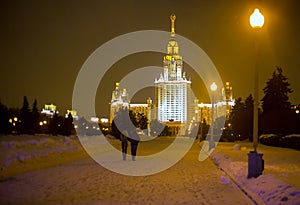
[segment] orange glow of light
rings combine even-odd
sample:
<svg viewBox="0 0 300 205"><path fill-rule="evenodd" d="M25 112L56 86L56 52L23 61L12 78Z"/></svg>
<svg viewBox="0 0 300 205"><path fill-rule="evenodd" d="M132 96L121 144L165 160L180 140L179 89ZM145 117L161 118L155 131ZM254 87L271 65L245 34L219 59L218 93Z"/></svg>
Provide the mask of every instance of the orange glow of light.
<svg viewBox="0 0 300 205"><path fill-rule="evenodd" d="M264 17L261 13L257 7L251 15L250 18L250 24L252 28L262 28L264 24Z"/></svg>
<svg viewBox="0 0 300 205"><path fill-rule="evenodd" d="M216 91L217 90L217 86L215 82L213 82L210 87L211 91Z"/></svg>
<svg viewBox="0 0 300 205"><path fill-rule="evenodd" d="M204 106L203 102L200 103L200 108L203 108Z"/></svg>

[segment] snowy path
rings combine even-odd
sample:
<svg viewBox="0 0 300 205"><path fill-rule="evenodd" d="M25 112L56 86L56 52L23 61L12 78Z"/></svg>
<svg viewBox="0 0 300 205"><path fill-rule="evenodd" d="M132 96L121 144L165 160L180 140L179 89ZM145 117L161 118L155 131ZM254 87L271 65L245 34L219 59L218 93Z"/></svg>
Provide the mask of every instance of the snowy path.
<svg viewBox="0 0 300 205"><path fill-rule="evenodd" d="M103 204L223 204L253 204L233 183L227 184L221 178L227 177L222 171L221 172L209 158L203 162L199 162L198 158L200 147L195 143L185 157L174 166L163 172L154 175L141 177L131 177L117 174L105 169L89 158L57 166L34 171L19 175L6 181L0 183L0 203L3 204ZM146 152L151 151L147 144L138 147ZM126 163L134 163L131 160Z"/></svg>

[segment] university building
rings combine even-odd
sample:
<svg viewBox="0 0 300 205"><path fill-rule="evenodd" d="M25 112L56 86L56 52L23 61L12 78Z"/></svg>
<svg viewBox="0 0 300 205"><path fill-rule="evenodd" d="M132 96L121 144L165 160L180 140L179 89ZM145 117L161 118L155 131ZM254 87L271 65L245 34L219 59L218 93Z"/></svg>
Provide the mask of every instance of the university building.
<svg viewBox="0 0 300 205"><path fill-rule="evenodd" d="M129 102L128 94L125 88L122 91L119 87L119 83L116 83L116 87L112 94L112 98L110 104L110 123L111 123L117 111L122 108L127 108L136 113L142 113L147 117L149 121L156 119L160 122L166 124L173 130L173 134L185 134L186 130L191 129L205 120L207 124L211 124L212 110L214 111L214 120L219 116L228 116L234 103L232 88L227 81L222 91L223 98L217 102L214 102L213 107L211 103L199 103L197 99L192 99L191 80L188 80L183 69L183 61L182 56L179 55L179 47L178 43L175 39L175 15L171 15L171 38L167 46L167 53L163 59L163 71L158 78L154 80L155 94L154 104L150 98L149 98L145 104L137 104Z"/></svg>
<svg viewBox="0 0 300 205"><path fill-rule="evenodd" d="M175 39L175 28L174 24L176 19L175 15L171 15L171 38L168 44L167 49L167 54L163 60L163 73L161 73L159 79L155 79L154 83L155 85L155 104L157 108L157 118L159 122L165 123L172 122L185 123L189 121L191 117L190 109L191 103L191 81L186 79L185 73L183 71L183 65L182 56L179 55L179 47L177 42Z"/></svg>

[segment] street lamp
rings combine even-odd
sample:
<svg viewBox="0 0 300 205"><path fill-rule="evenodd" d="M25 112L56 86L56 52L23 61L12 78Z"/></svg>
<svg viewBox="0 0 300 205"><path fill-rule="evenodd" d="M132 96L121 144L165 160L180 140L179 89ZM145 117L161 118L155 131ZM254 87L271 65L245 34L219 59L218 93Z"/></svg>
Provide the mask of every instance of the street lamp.
<svg viewBox="0 0 300 205"><path fill-rule="evenodd" d="M262 153L257 153L258 141L258 114L259 99L258 101L259 95L259 91L258 84L259 80L258 69L257 63L258 57L256 56L255 60L254 73L254 98L253 119L253 143L254 151L249 153L248 154L248 178L255 177L261 175L263 168L263 164ZM258 46L257 31L261 29L263 27L264 23L264 17L261 13L257 7L251 15L249 20L250 22L251 27L256 30L255 35L255 49L256 55L259 55L258 54Z"/></svg>
<svg viewBox="0 0 300 205"><path fill-rule="evenodd" d="M215 82L213 82L210 87L211 91L213 91L213 92L217 90L217 86Z"/></svg>
<svg viewBox="0 0 300 205"><path fill-rule="evenodd" d="M214 102L215 104L214 100L215 101L214 97L214 93L217 89L217 86L215 82L213 82L210 87L210 88L212 92L212 111L211 126L211 136L209 145L210 149L213 148L214 148L214 138L213 134L214 126Z"/></svg>
<svg viewBox="0 0 300 205"><path fill-rule="evenodd" d="M258 75L257 56L255 60L254 77L254 100L253 127L253 142L254 152L258 151L257 150L258 142L258 108L259 102L258 97L259 99L258 89L259 91L258 84L258 80L259 76ZM260 12L258 8L256 8L250 17L250 23L251 27L257 30L258 29L262 28L264 24L264 17ZM258 45L257 38L255 43L256 45L256 55L258 52Z"/></svg>
<svg viewBox="0 0 300 205"><path fill-rule="evenodd" d="M250 19L250 24L252 28L262 28L264 24L264 17L260 12L258 8L256 8L255 10L254 8L254 12L251 15L249 21Z"/></svg>
<svg viewBox="0 0 300 205"><path fill-rule="evenodd" d="M204 105L202 101L200 104L200 137L199 141L201 141L203 133L202 129L203 131L203 124L202 126L203 122L203 118L202 120L203 116L202 118L203 114L202 115Z"/></svg>

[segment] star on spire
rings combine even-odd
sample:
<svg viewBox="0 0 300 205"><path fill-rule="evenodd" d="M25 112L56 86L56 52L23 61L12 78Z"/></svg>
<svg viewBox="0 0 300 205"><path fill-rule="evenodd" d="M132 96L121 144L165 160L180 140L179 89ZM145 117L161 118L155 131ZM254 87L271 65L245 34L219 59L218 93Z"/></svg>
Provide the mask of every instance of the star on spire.
<svg viewBox="0 0 300 205"><path fill-rule="evenodd" d="M173 14L170 16L171 24L171 37L175 37L175 21L176 17L175 14Z"/></svg>

